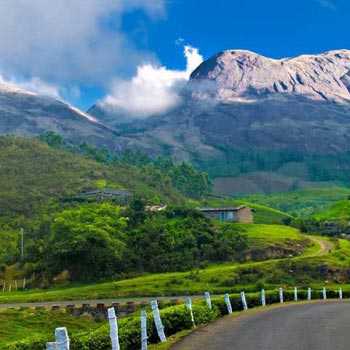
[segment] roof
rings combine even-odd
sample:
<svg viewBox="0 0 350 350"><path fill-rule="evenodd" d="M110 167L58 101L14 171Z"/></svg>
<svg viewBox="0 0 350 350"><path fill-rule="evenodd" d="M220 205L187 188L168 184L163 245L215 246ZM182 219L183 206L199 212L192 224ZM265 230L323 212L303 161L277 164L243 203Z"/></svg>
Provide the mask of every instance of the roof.
<svg viewBox="0 0 350 350"><path fill-rule="evenodd" d="M201 208L199 208L197 209L203 212L227 212L238 211L249 207L242 205L242 206L236 207L229 207L213 208L207 207Z"/></svg>
<svg viewBox="0 0 350 350"><path fill-rule="evenodd" d="M99 194L112 195L123 196L127 195L127 196L132 194L129 191L125 190L108 189L105 189L101 190L94 190L81 193L81 195L95 195Z"/></svg>

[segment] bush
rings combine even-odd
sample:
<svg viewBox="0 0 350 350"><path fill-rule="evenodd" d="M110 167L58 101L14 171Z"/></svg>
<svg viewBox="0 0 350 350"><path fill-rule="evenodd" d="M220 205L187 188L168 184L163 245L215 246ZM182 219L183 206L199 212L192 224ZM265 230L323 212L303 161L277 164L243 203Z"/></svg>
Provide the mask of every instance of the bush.
<svg viewBox="0 0 350 350"><path fill-rule="evenodd" d="M71 350L110 350L111 346L109 335L109 329L107 324L97 330L88 334L82 334L71 337ZM192 328L190 313L184 305L181 305L164 308L160 312L166 335L170 336L182 330ZM138 316L133 316L120 319L118 323L119 327L120 346L122 350L131 350L139 347L141 341L140 326L140 321ZM196 325L205 324L219 317L221 313L215 306L211 311L202 303L193 305L193 311ZM39 338L41 339L32 339L28 341L17 342L7 347L6 350L41 350L45 348L46 344L50 339ZM148 322L148 335L150 343L156 343L158 338L151 313L149 311Z"/></svg>

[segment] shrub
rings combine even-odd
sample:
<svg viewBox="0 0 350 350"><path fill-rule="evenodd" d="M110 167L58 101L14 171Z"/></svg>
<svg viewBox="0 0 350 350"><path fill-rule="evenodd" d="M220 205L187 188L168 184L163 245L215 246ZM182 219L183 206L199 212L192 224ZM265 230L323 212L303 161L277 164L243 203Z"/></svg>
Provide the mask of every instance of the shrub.
<svg viewBox="0 0 350 350"><path fill-rule="evenodd" d="M71 337L71 350L110 350L111 346L109 335L109 329L107 324L97 330L88 334L82 334ZM191 321L190 313L184 305L179 305L165 308L160 311L161 316L165 329L166 335L169 336L185 329L191 329L193 325ZM139 347L141 334L140 333L140 321L138 316L133 316L120 319L118 323L119 327L120 346L122 350L131 350ZM216 306L210 311L205 304L200 303L193 305L193 311L196 325L205 324L219 317L220 313ZM6 350L41 350L45 348L46 344L49 339L40 338L27 341L17 342L7 347ZM157 342L158 338L151 313L149 311L148 322L148 331L149 341L153 343Z"/></svg>

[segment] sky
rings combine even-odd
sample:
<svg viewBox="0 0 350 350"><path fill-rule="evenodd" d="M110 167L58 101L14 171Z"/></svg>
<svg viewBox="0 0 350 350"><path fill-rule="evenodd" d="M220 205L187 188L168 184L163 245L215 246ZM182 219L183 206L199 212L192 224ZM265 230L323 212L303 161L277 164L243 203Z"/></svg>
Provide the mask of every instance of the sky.
<svg viewBox="0 0 350 350"><path fill-rule="evenodd" d="M187 81L192 70L204 60L224 49L247 49L274 58L288 57L306 53L318 53L333 49L350 48L349 22L350 18L350 1L346 0L54 0L0 0L0 82L10 82L32 91L62 99L84 110L96 103L112 108L119 108L141 117L150 114L161 113L179 103L180 96L177 90Z"/></svg>

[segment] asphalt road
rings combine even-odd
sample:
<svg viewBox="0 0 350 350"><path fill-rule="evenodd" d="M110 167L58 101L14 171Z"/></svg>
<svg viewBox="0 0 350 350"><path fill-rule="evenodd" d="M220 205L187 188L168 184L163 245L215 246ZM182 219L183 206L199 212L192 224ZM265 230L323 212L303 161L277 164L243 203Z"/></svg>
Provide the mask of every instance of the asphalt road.
<svg viewBox="0 0 350 350"><path fill-rule="evenodd" d="M268 309L264 311L249 311L240 317L228 316L205 328L201 328L171 348L173 350L253 350L348 350L350 345L350 302L320 302L309 304L293 305Z"/></svg>

